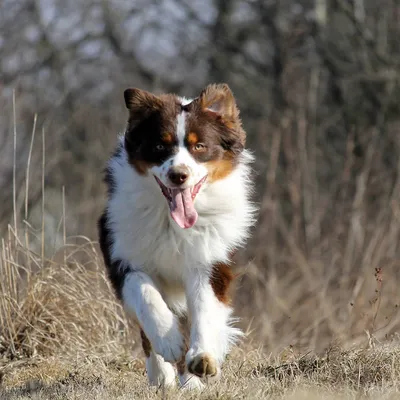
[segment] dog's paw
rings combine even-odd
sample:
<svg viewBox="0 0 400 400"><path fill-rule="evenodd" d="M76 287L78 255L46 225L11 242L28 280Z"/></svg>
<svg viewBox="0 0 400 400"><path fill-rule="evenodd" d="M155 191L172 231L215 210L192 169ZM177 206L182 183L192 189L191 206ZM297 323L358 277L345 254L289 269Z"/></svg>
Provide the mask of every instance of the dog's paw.
<svg viewBox="0 0 400 400"><path fill-rule="evenodd" d="M194 374L185 373L185 374L179 376L180 386L181 384L181 389L186 391L194 391L198 390L199 391L205 388L205 387L204 383L202 383L200 378L196 376L192 375Z"/></svg>
<svg viewBox="0 0 400 400"><path fill-rule="evenodd" d="M208 353L204 352L199 354L188 360L187 364L188 370L191 374L195 375L201 378L214 377L218 376L219 370L218 365L216 360Z"/></svg>
<svg viewBox="0 0 400 400"><path fill-rule="evenodd" d="M169 363L164 361L164 359L159 355L152 354L149 358L146 359L146 367L149 383L152 386L161 387L159 386L164 386L169 388L173 388L176 384L175 379L176 375L173 366Z"/></svg>
<svg viewBox="0 0 400 400"><path fill-rule="evenodd" d="M162 336L158 336L152 343L155 353L161 355L164 359L164 360L169 362L174 363L181 359L184 353L185 348L183 335L180 331L178 323L174 323L171 328L167 333Z"/></svg>

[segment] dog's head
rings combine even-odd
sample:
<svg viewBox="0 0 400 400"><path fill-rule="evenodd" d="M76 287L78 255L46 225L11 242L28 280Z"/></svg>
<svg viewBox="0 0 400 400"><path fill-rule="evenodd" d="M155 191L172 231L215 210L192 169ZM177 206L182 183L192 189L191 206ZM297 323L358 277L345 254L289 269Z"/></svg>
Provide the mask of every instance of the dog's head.
<svg viewBox="0 0 400 400"><path fill-rule="evenodd" d="M125 145L130 163L140 175L153 175L168 203L172 217L181 228L190 228L195 224L197 217L194 201L205 181L209 184L228 176L236 166L245 144L245 133L242 127L234 97L227 84L213 84L206 87L196 99L188 100L169 94L157 96L148 92L134 88L128 89L124 92L126 106L129 110L129 118L125 136Z"/></svg>

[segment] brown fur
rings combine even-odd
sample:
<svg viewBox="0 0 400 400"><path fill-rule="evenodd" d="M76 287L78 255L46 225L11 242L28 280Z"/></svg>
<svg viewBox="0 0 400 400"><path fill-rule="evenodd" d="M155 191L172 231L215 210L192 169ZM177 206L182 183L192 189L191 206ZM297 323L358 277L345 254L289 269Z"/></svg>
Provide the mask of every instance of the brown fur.
<svg viewBox="0 0 400 400"><path fill-rule="evenodd" d="M211 182L224 178L231 173L237 164L239 156L245 145L245 133L242 127L234 97L228 86L224 84L218 85L213 84L208 86L203 90L198 99L194 100L190 107L190 112L187 119L187 128L189 133L186 138L186 142L193 157L199 162L204 162L209 172L208 180ZM199 142L206 146L204 149L198 150L192 145Z"/></svg>
<svg viewBox="0 0 400 400"><path fill-rule="evenodd" d="M207 180L211 183L217 180L218 180L222 179L226 177L232 172L235 165L232 161L232 160L223 159L221 160L206 162L205 165L208 171L208 175Z"/></svg>
<svg viewBox="0 0 400 400"><path fill-rule="evenodd" d="M129 114L128 127L127 131L131 131L133 129L144 119L148 117L154 113L162 109L163 104L161 100L156 96L146 91L134 88L130 88L125 90L124 95L126 107L129 109Z"/></svg>
<svg viewBox="0 0 400 400"><path fill-rule="evenodd" d="M216 114L220 116L223 120L234 122L238 122L239 118L239 112L236 106L235 100L233 95L228 85L226 84L211 84L206 87L202 92L199 97L201 105L203 109Z"/></svg>
<svg viewBox="0 0 400 400"><path fill-rule="evenodd" d="M149 340L142 329L140 329L140 333L142 342L142 347L146 358L150 357L150 353L152 348Z"/></svg>
<svg viewBox="0 0 400 400"><path fill-rule="evenodd" d="M142 160L129 159L130 164L131 164L139 175L146 175L148 171L148 169L152 167L153 164L148 163Z"/></svg>
<svg viewBox="0 0 400 400"><path fill-rule="evenodd" d="M158 97L151 93L140 89L134 88L125 89L124 96L126 106L131 112L135 112L139 110L154 109L158 109L162 106L162 102Z"/></svg>
<svg viewBox="0 0 400 400"><path fill-rule="evenodd" d="M231 300L229 293L229 288L235 276L230 267L230 266L224 263L218 263L214 265L210 279L210 282L214 292L219 301L225 304L229 304Z"/></svg>
<svg viewBox="0 0 400 400"><path fill-rule="evenodd" d="M189 320L187 315L184 315L179 317L180 328L184 338L184 350L182 358L176 363L176 366L179 374L181 375L185 372L186 368L186 363L185 356L189 348L190 334L190 327Z"/></svg>
<svg viewBox="0 0 400 400"><path fill-rule="evenodd" d="M187 114L186 124L187 134L184 143L197 162L205 163L209 171L208 180L212 182L224 178L231 173L237 164L241 152L245 145L245 133L242 127L238 109L232 92L226 84L211 84L206 87L197 99L185 107ZM126 105L129 110L129 117L125 140L129 161L139 174L145 175L152 166L161 164L177 150L176 123L176 117L183 109L179 99L175 95L167 94L157 96L148 92L137 89L127 89L124 94ZM161 153L156 151L157 144L163 144L166 150ZM196 148L197 142L205 145L201 149Z"/></svg>
<svg viewBox="0 0 400 400"><path fill-rule="evenodd" d="M173 148L177 141L177 136L172 133L176 131L176 117L181 110L181 106L176 96L169 94L165 94L157 96L142 90L133 88L127 89L124 93L126 106L129 110L129 117L125 137L125 145L128 155L129 162L139 174L143 175L147 174L148 169L155 165L159 165L167 158L173 154ZM157 144L163 144L166 150L162 154L155 149Z"/></svg>
<svg viewBox="0 0 400 400"><path fill-rule="evenodd" d="M193 132L190 132L187 136L187 141L190 145L194 145L198 143L199 139L197 133Z"/></svg>
<svg viewBox="0 0 400 400"><path fill-rule="evenodd" d="M175 139L174 140L174 135L168 132L163 134L162 135L161 140L166 144L173 144Z"/></svg>

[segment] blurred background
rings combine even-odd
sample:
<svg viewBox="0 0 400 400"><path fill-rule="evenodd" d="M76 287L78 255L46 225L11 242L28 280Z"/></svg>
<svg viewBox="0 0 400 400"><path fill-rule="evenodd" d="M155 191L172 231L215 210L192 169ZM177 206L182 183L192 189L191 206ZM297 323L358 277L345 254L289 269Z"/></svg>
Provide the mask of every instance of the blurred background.
<svg viewBox="0 0 400 400"><path fill-rule="evenodd" d="M398 307L400 296L400 0L189 0L1 0L0 11L0 236L9 235L9 224L27 226L44 239L44 250L49 258L63 241L64 233L72 239L79 234L97 241L96 222L106 199L101 173L119 132L124 130L127 114L123 101L123 90L132 86L156 92L170 92L193 97L209 82L227 82L235 94L248 135L248 147L254 151L257 160L254 166L255 198L261 209L251 242L237 257L237 268L241 275L236 288L236 311L252 338L270 350L290 346L323 349L335 342L352 344L392 337L400 326ZM65 214L66 233L59 226ZM29 164L29 185L25 185ZM29 246L42 246L32 240ZM44 205L41 186L45 186Z"/></svg>

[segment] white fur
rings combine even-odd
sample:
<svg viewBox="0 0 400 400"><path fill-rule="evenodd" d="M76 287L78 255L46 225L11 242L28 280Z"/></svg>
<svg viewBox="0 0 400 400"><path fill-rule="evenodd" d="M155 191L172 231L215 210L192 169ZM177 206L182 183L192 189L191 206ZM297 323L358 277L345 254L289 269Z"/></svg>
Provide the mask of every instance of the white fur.
<svg viewBox="0 0 400 400"><path fill-rule="evenodd" d="M182 388L185 389L189 390L200 389L200 390L204 388L204 384L200 381L202 380L196 376L186 372L184 374L180 375L179 376L179 381Z"/></svg>
<svg viewBox="0 0 400 400"><path fill-rule="evenodd" d="M232 309L219 301L216 297L210 283L210 274L206 266L200 266L200 268L190 270L186 284L186 289L190 315L192 324L191 328L190 343L190 348L186 355L186 360L187 364L197 356L203 353L209 353L214 357L220 366L230 348L242 334L240 330L230 325L235 321L231 319Z"/></svg>
<svg viewBox="0 0 400 400"><path fill-rule="evenodd" d="M151 172L160 179L163 184L168 187L175 186L168 180L168 172L171 167L184 166L189 170L189 176L186 182L179 187L184 188L193 187L198 183L207 175L208 171L206 167L196 162L185 146L184 140L186 132L185 125L186 112L182 111L177 117L177 134L179 146L176 154L169 158L162 164L151 168Z"/></svg>
<svg viewBox="0 0 400 400"><path fill-rule="evenodd" d="M177 116L177 129L176 131L178 139L179 147L184 147L184 139L186 134L185 129L185 125L186 113L187 112L183 111Z"/></svg>
<svg viewBox="0 0 400 400"><path fill-rule="evenodd" d="M164 360L163 357L151 351L150 356L146 360L146 368L149 381L150 385L159 387L164 386L172 388L176 385L176 376L175 371L172 365Z"/></svg>
<svg viewBox="0 0 400 400"><path fill-rule="evenodd" d="M183 338L179 326L179 322L177 318L169 309L150 277L142 272L130 272L125 279L122 292L122 296L125 308L130 312L134 313L151 344L155 352L163 357L165 361L177 362L182 356L183 348Z"/></svg>
<svg viewBox="0 0 400 400"><path fill-rule="evenodd" d="M147 176L139 175L128 162L125 149L109 161L109 167L115 180L115 190L108 203L108 223L113 235L111 254L112 260L122 259L128 263L131 271L126 278L122 292L122 298L125 308L136 315L155 352L168 361L176 361L182 354L182 340L176 316L171 312L180 313L189 309L191 320L191 341L186 358L187 362L202 352L208 352L221 364L230 347L240 335L240 331L232 326L231 309L217 300L209 282L212 265L217 262L228 262L231 250L243 245L253 222L255 208L249 200L251 189L249 178L251 156L245 149L242 153L238 166L225 178L210 184L206 181L197 196L194 204L199 218L191 229L182 229L171 218L167 202L154 178L153 173L165 182L165 165L153 170ZM173 163L183 163L190 168L192 182L197 183L203 175L205 168L194 161L189 152L181 146L179 153L173 157ZM165 377L165 383L170 377L170 368L160 362L159 358L152 356L147 365L150 381L157 383ZM180 379L181 384L187 381L188 387L202 387L198 378L185 373Z"/></svg>
<svg viewBox="0 0 400 400"><path fill-rule="evenodd" d="M180 186L182 189L195 186L198 183L207 175L208 171L203 165L196 163L196 162L189 152L186 147L180 146L178 150L177 154L168 159L160 166L156 166L151 168L151 172L160 179L163 184L168 187L174 186L172 185L167 176L170 167L181 166L185 166L189 172L189 176L186 182Z"/></svg>
<svg viewBox="0 0 400 400"><path fill-rule="evenodd" d="M182 105L187 105L191 103L191 101L192 103L194 99L193 98L179 97L179 99Z"/></svg>
<svg viewBox="0 0 400 400"><path fill-rule="evenodd" d="M151 174L144 176L138 175L128 162L124 149L119 156L110 159L110 168L116 181L115 193L109 201L108 206L109 225L113 233L112 259L123 259L130 263L133 268L144 271L152 277L157 285L162 281L170 296L181 288L178 298L182 298L185 278L189 269L199 267L199 265L209 266L217 262L229 262L229 253L234 249L243 245L248 236L255 209L249 198L251 192L249 178L249 164L253 159L245 149L241 156L241 161L237 168L224 179L210 184L206 181L195 200L195 207L199 216L197 222L192 228L183 230L171 218L168 205L157 183ZM174 287L172 294L168 287Z"/></svg>

